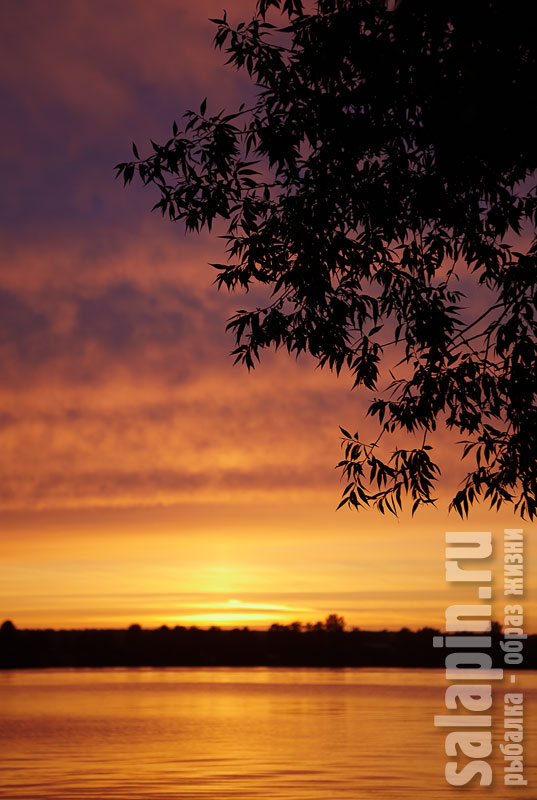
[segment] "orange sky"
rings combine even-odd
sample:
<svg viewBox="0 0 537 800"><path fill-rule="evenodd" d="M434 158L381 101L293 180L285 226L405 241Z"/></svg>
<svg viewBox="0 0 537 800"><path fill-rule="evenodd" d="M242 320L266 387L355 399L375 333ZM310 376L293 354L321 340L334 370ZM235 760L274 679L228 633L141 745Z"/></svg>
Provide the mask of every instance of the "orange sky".
<svg viewBox="0 0 537 800"><path fill-rule="evenodd" d="M154 197L134 186L127 192L113 180L113 165L130 156L130 140L166 139L173 119L208 94L214 104L232 104L244 85L211 49L212 27L205 20L222 12L220 2L175 0L58 0L53 4L0 2L5 40L0 52L2 90L8 114L3 134L2 264L0 272L0 365L3 377L0 389L0 615L21 627L210 624L263 626L272 622L320 620L332 611L344 615L349 624L367 628L441 626L445 606L462 598L443 581L444 530L493 530L499 548L502 527L531 527L507 512L497 516L479 507L467 523L446 514L446 497L437 511L388 520L376 513L335 512L341 487L334 465L340 458L338 425L360 431L367 398L350 391L351 380L313 370L312 363L272 355L251 375L228 358L234 342L224 332L226 318L244 301L215 292L209 261L222 261L221 244L213 237L185 238L180 228L149 214ZM458 453L447 439L441 446L450 483ZM534 607L535 574L527 574L526 607ZM252 4L240 1L228 8L236 18Z"/></svg>

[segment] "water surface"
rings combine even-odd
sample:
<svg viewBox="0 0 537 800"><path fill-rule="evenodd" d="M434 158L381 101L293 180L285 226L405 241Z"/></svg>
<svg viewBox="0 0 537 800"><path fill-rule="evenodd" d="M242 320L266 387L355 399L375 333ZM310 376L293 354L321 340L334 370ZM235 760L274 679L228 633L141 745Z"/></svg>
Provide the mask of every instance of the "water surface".
<svg viewBox="0 0 537 800"><path fill-rule="evenodd" d="M0 673L0 798L15 800L174 800L364 800L377 797L386 800L461 798L461 791L448 786L444 777L444 733L433 726L433 714L446 713L443 696L447 685L442 671L379 669L180 669L134 669L7 671ZM466 789L466 796L537 799L537 771L530 752L537 739L537 672L519 674L516 687L525 689L526 743L528 789L504 789L499 767L494 787ZM497 699L496 722L500 723L501 692Z"/></svg>

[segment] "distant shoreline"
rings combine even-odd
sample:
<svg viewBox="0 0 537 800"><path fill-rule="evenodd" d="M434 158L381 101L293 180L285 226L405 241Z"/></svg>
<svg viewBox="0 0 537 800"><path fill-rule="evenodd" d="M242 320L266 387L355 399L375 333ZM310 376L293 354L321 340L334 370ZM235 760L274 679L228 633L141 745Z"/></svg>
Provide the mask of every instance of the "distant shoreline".
<svg viewBox="0 0 537 800"><path fill-rule="evenodd" d="M399 631L364 631L357 629L347 631L339 627L329 628L321 623L304 629L296 623L290 626L274 625L268 630L181 627L146 630L135 624L127 629L20 630L5 622L0 629L0 669L143 667L308 667L318 668L357 667L444 668L444 651L432 647L432 637L441 632L428 627L414 632L404 628ZM525 643L522 669L537 669L537 635L530 635ZM493 631L491 654L495 663L502 664L500 631Z"/></svg>

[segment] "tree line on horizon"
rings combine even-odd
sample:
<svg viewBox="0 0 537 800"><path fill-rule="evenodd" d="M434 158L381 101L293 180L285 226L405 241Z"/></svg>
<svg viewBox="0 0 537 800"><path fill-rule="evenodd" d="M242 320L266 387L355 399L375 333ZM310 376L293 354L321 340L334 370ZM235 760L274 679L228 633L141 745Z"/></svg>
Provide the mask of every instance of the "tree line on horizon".
<svg viewBox="0 0 537 800"><path fill-rule="evenodd" d="M276 623L266 630L255 630L247 628L224 629L214 626L208 629L179 626L171 628L164 625L156 629L144 629L136 623L124 630L81 630L19 630L9 620L0 627L0 669L59 667L173 667L217 666L242 667L266 666L283 667L409 667L440 668L444 666L445 652L432 646L432 637L441 631L426 627L414 632L406 628L396 631L367 631L356 628L346 631L343 618L330 614L325 621L303 626L298 622L285 625ZM537 668L537 635L531 635L525 642L523 668ZM500 625L495 624L492 633L493 645L491 651L496 663L502 664Z"/></svg>

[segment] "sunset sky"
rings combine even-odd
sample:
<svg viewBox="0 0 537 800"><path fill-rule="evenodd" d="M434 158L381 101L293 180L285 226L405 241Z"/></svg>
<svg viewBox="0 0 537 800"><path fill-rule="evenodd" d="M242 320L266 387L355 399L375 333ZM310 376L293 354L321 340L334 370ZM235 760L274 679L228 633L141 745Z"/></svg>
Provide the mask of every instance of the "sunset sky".
<svg viewBox="0 0 537 800"><path fill-rule="evenodd" d="M265 626L273 622L316 621L335 611L360 628L442 627L445 606L465 597L444 582L443 553L445 530L492 530L499 550L503 527L535 528L507 511L496 515L479 506L466 522L447 512L448 492L457 486L449 461L460 457L447 436L441 445L448 481L437 510L388 519L375 512L335 511L342 488L335 466L340 457L339 425L361 431L368 398L350 390L351 378L318 371L310 361L269 355L253 374L232 363L233 339L224 332L227 317L246 301L216 291L209 262L224 261L221 242L213 236L186 237L181 227L149 212L156 194L135 185L126 190L114 178L114 164L130 159L132 139L146 152L148 139L167 140L173 120L207 96L213 110L239 103L246 84L211 47L214 26L207 19L222 14L222 0L16 0L1 0L0 76L2 100L2 262L0 274L0 528L0 619L10 619L19 627L104 627L178 625ZM535 573L527 571L525 605L532 613L527 632L535 630ZM227 5L231 19L248 18L254 2L233 0ZM533 536L527 536L527 566L532 562ZM497 619L503 603L498 570Z"/></svg>

